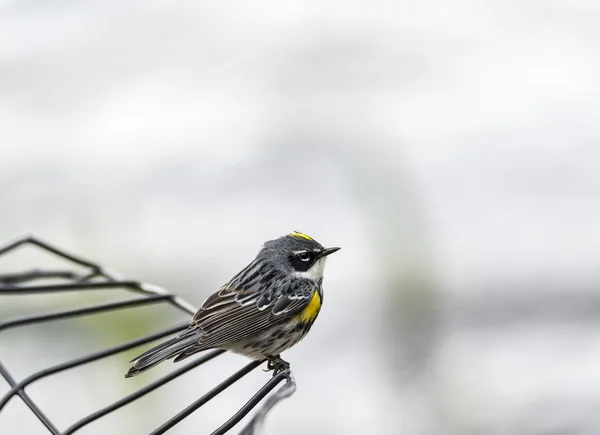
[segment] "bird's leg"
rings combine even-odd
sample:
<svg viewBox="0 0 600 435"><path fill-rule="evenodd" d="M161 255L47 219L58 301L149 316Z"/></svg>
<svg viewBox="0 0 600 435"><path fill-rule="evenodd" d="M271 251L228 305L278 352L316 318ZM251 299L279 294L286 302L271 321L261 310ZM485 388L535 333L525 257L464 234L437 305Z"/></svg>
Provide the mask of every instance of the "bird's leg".
<svg viewBox="0 0 600 435"><path fill-rule="evenodd" d="M267 371L274 370L273 376L278 374L285 370L287 370L290 368L290 364L282 359L278 354L274 356L270 356L266 358L268 358Z"/></svg>

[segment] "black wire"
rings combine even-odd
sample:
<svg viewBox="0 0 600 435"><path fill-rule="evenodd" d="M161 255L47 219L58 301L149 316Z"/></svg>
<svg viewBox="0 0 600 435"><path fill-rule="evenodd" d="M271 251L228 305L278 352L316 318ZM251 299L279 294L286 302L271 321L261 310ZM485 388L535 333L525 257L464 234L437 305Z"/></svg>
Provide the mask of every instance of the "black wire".
<svg viewBox="0 0 600 435"><path fill-rule="evenodd" d="M223 435L231 429L243 419L260 401L282 381L290 379L291 372L288 370L284 370L271 378L246 404L242 406L242 408L220 427L210 435Z"/></svg>
<svg viewBox="0 0 600 435"><path fill-rule="evenodd" d="M59 372L91 362L113 355L164 337L183 330L187 327L187 324L178 326L150 335L115 346L89 355L65 362L49 368L34 373L17 384L6 394L0 400L0 412L6 404L18 391L23 389L28 385L40 379Z"/></svg>
<svg viewBox="0 0 600 435"><path fill-rule="evenodd" d="M296 383L291 371L288 370L287 377L287 381L273 394L267 399L264 402L256 412L253 417L239 434L240 435L255 435L260 432L267 415L277 403L286 398L290 397L296 392Z"/></svg>
<svg viewBox="0 0 600 435"><path fill-rule="evenodd" d="M196 401L151 433L150 435L159 435L163 434L210 400L237 381L263 363L265 360L260 360L256 361L253 361L218 385Z"/></svg>
<svg viewBox="0 0 600 435"><path fill-rule="evenodd" d="M44 294L58 292L80 291L106 289L117 289L121 288L132 291L136 293L153 294L147 290L143 289L141 283L134 281L111 281L109 282L84 282L74 285L73 283L35 286L21 287L0 287L0 294L19 296L26 294ZM96 273L80 278L85 281L93 277L100 275Z"/></svg>
<svg viewBox="0 0 600 435"><path fill-rule="evenodd" d="M9 284L17 284L21 282L30 281L37 279L62 278L63 279L75 280L80 279L79 275L71 271L53 271L33 270L28 272L12 274L0 274L0 283Z"/></svg>
<svg viewBox="0 0 600 435"><path fill-rule="evenodd" d="M60 435L59 431L48 418L39 408L29 397L23 390L19 390L17 393L20 397L50 432L54 435ZM11 388L15 387L17 383L0 361L0 372L9 384Z"/></svg>
<svg viewBox="0 0 600 435"><path fill-rule="evenodd" d="M153 391L163 385L196 367L208 361L225 352L222 350L215 350L185 366L173 372L135 392L88 416L78 421L63 432L62 435L69 435L88 424L104 416L109 413L122 407Z"/></svg>
<svg viewBox="0 0 600 435"><path fill-rule="evenodd" d="M0 256L5 254L17 248L26 244L30 244L35 245L60 257L82 266L88 267L97 272L101 272L102 268L96 264L83 259L80 257L67 253L52 246L40 240L38 237L26 236L15 241L0 249Z"/></svg>
<svg viewBox="0 0 600 435"><path fill-rule="evenodd" d="M101 304L73 310L66 310L48 314L33 316L28 316L4 322L0 322L0 331L13 327L42 322L98 313L101 312L152 304L160 302L173 297L170 295L153 295L138 299Z"/></svg>

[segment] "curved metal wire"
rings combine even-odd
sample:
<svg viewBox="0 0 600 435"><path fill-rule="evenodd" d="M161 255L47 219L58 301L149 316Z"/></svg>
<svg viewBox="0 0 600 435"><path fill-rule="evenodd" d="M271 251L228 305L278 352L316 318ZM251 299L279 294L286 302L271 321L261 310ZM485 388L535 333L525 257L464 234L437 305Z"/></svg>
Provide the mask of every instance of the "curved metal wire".
<svg viewBox="0 0 600 435"><path fill-rule="evenodd" d="M295 381L290 370L288 369L276 375L261 388L239 411L211 435L221 435L225 433L238 423L248 414L250 410L281 382L286 379L286 383L275 394L268 398L247 426L243 430L240 435L256 435L262 427L267 414L279 401L292 395L296 389Z"/></svg>
<svg viewBox="0 0 600 435"><path fill-rule="evenodd" d="M34 269L21 273L0 274L0 295L17 295L83 291L100 291L108 289L121 289L143 295L135 299L99 304L83 308L66 310L46 314L27 316L0 322L0 332L10 328L24 327L32 324L95 314L122 309L133 309L151 304L166 304L193 315L196 310L191 304L159 287L137 281L121 279L118 274L111 272L97 264L68 253L34 237L24 237L0 248L0 257L7 255L24 245L34 246L74 264L88 268L87 273L82 274L67 269L55 270ZM224 353L221 349L203 355L184 366L74 423L65 430L58 429L26 392L26 387L48 376L117 354L178 332L188 327L186 322L152 334L40 370L17 382L0 359L0 374L8 382L10 389L0 400L0 412L12 398L18 396L53 435L70 435L89 424L161 387L176 378ZM296 385L290 369L275 375L239 410L226 422L211 434L222 435L229 431L256 407L281 381L286 380L285 384L265 401L247 426L242 430L242 435L254 435L262 426L266 415L277 402L293 394ZM265 360L251 362L229 377L151 433L151 435L161 435L263 363ZM23 285L34 281L48 278L59 278L70 282L50 285Z"/></svg>

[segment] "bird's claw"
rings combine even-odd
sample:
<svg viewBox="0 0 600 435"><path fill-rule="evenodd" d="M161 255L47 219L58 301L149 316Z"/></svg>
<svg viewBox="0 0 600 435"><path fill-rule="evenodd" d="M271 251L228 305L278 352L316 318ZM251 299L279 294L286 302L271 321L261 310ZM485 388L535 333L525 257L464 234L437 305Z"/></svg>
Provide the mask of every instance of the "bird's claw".
<svg viewBox="0 0 600 435"><path fill-rule="evenodd" d="M273 375L274 376L290 368L290 364L282 359L278 356L268 359L267 369L264 372L273 371Z"/></svg>

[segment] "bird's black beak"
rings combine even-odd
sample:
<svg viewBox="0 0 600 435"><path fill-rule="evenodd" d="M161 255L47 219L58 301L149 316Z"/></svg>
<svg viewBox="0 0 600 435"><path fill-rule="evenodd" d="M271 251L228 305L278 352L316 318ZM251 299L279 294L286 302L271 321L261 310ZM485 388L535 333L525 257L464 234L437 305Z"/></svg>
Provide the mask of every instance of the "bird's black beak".
<svg viewBox="0 0 600 435"><path fill-rule="evenodd" d="M341 249L340 247L333 247L331 248L327 248L322 251L319 255L319 258L322 258L327 256Z"/></svg>

